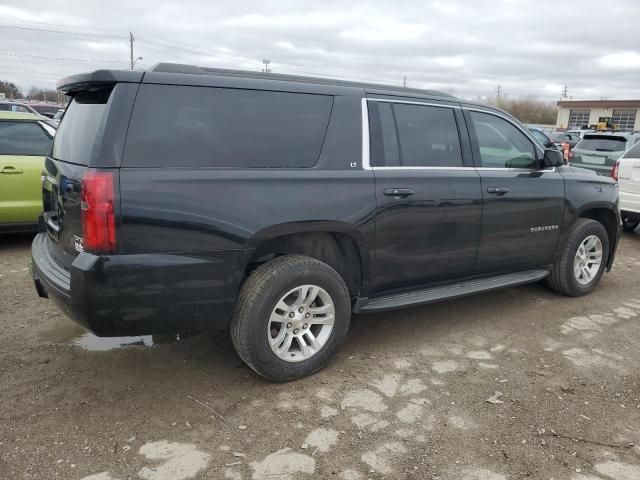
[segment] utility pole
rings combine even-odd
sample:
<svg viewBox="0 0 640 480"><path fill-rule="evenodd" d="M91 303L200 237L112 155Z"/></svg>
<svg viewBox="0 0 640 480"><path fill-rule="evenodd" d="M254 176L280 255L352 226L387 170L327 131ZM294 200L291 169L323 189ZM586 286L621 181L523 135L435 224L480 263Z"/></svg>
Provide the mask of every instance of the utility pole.
<svg viewBox="0 0 640 480"><path fill-rule="evenodd" d="M565 85L562 92L561 98L567 98L568 96L568 87Z"/></svg>
<svg viewBox="0 0 640 480"><path fill-rule="evenodd" d="M130 33L130 39L129 37L130 44L130 69L133 70L134 68L134 55L133 51L134 45L134 37L131 31Z"/></svg>
<svg viewBox="0 0 640 480"><path fill-rule="evenodd" d="M407 78L405 75L403 78L403 88L407 88L406 82Z"/></svg>
<svg viewBox="0 0 640 480"><path fill-rule="evenodd" d="M496 91L496 95L497 99L500 99L502 95L503 90L501 85L498 85Z"/></svg>
<svg viewBox="0 0 640 480"><path fill-rule="evenodd" d="M263 59L264 69L263 67L262 72L267 73L271 73L271 69L269 68L269 64L271 63L270 59Z"/></svg>

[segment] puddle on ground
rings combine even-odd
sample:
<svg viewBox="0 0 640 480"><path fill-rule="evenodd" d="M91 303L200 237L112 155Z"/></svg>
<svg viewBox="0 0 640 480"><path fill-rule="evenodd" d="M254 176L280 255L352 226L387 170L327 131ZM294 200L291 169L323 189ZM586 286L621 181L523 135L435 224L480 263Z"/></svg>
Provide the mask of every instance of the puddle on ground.
<svg viewBox="0 0 640 480"><path fill-rule="evenodd" d="M108 351L123 347L132 346L150 346L161 344L173 343L179 340L179 337L175 335L156 335L113 337L98 337L81 326L65 318L59 318L47 325L40 333L41 338L50 342L55 343L63 344L67 343L75 345L89 351Z"/></svg>

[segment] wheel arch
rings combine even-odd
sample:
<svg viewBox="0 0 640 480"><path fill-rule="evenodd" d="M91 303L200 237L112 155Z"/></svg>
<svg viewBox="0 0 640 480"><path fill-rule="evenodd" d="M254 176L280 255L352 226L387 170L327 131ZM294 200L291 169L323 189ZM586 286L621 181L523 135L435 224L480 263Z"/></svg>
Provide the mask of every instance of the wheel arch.
<svg viewBox="0 0 640 480"><path fill-rule="evenodd" d="M344 222L326 221L284 223L271 226L260 231L250 238L247 243L247 247L251 254L247 259L243 270L248 274L260 265L278 256L290 254L300 254L310 256L326 263L336 270L345 281L352 297L358 297L368 290L371 268L370 247L365 239L365 234L352 225Z"/></svg>
<svg viewBox="0 0 640 480"><path fill-rule="evenodd" d="M609 243L609 247L607 267L607 272L611 267L613 262L618 241L620 234L620 215L616 207L612 208L611 204L605 203L596 203L587 205L578 211L575 220L579 218L587 218L597 221L602 224L607 232Z"/></svg>

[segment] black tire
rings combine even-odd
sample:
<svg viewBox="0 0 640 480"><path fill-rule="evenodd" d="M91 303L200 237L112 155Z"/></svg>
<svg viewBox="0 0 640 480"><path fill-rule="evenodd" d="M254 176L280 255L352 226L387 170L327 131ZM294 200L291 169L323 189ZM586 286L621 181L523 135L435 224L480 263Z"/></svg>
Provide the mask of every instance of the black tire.
<svg viewBox="0 0 640 480"><path fill-rule="evenodd" d="M546 280L547 285L554 290L569 296L575 297L585 295L591 292L598 284L605 270L609 255L609 241L606 229L602 224L592 219L580 218L574 224L568 236L568 238L558 258ZM574 272L574 260L579 246L589 235L595 235L601 240L603 251L601 264L597 273L591 281L585 285L580 284L576 278Z"/></svg>
<svg viewBox="0 0 640 480"><path fill-rule="evenodd" d="M241 288L230 325L231 337L237 353L247 365L260 375L275 382L285 382L309 375L321 369L333 358L346 336L349 327L351 311L350 295L343 279L334 269L317 259L300 255L289 255L279 257L257 268L249 277ZM289 291L299 286L309 284L316 285L327 291L335 307L335 321L329 337L323 347L310 358L297 362L289 362L278 357L273 351L268 341L269 318L278 301Z"/></svg>
<svg viewBox="0 0 640 480"><path fill-rule="evenodd" d="M624 231L629 233L634 231L638 226L640 222L639 220L633 220L623 216L622 221L622 226Z"/></svg>

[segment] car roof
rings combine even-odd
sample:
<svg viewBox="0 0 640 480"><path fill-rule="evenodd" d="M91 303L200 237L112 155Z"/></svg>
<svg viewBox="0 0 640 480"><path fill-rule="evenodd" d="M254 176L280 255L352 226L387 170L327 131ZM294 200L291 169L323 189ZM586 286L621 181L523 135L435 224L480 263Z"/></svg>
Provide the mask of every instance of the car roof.
<svg viewBox="0 0 640 480"><path fill-rule="evenodd" d="M18 112L0 111L0 120L7 120L30 121L45 121L47 117L45 117L31 113L22 112Z"/></svg>
<svg viewBox="0 0 640 480"><path fill-rule="evenodd" d="M589 136L590 138L595 137L601 136L610 137L621 137L626 139L635 138L638 134L635 132L618 132L608 131L610 132L602 131L597 132L587 133L586 132L585 137Z"/></svg>
<svg viewBox="0 0 640 480"><path fill-rule="evenodd" d="M278 82L288 82L294 84L314 85L328 89L338 87L363 89L370 93L384 93L403 96L429 96L458 101L458 99L444 92L371 83L358 82L328 78L259 72L255 71L203 67L194 65L171 63L158 63L146 71L112 70L101 70L69 76L58 81L57 88L65 92L76 90L88 85L117 83L121 82L136 83L162 83L158 79L162 78L171 79L171 83L186 85L204 85L207 78L215 78L244 79L263 82L265 86L274 86Z"/></svg>

